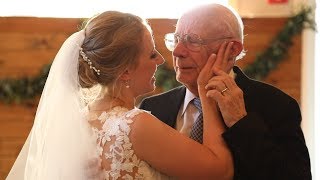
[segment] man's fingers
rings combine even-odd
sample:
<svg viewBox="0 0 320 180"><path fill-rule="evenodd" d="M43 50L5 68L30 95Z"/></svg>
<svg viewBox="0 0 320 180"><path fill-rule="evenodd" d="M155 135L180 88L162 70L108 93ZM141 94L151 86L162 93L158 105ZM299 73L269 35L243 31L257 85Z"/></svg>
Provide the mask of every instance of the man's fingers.
<svg viewBox="0 0 320 180"><path fill-rule="evenodd" d="M223 101L223 97L222 93L218 90L216 89L211 90L207 91L206 96L213 99L219 104L219 102L222 102Z"/></svg>

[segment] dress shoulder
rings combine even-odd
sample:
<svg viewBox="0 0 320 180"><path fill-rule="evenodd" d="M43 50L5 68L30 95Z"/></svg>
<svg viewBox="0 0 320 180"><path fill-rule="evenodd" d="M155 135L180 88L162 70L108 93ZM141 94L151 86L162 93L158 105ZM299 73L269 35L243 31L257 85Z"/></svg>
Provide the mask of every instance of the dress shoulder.
<svg viewBox="0 0 320 180"><path fill-rule="evenodd" d="M142 113L146 113L151 114L151 112L149 111L144 110L137 108L135 108L127 112L125 117L127 118L131 118L131 119L138 115Z"/></svg>
<svg viewBox="0 0 320 180"><path fill-rule="evenodd" d="M166 179L168 177L157 171L150 166L144 161L139 158L135 153L133 147L130 137L131 127L134 117L142 113L150 113L150 112L136 108L129 110L123 107L114 107L111 111L103 112L98 118L102 125L100 129L95 127L93 130L96 137L97 147L97 151L103 163L102 164L105 179L148 179L153 180L161 179Z"/></svg>

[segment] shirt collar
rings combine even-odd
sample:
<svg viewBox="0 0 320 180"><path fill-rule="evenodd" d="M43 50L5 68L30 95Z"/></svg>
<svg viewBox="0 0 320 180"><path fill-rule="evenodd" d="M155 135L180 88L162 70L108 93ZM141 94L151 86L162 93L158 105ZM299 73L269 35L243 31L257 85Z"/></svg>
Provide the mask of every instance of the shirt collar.
<svg viewBox="0 0 320 180"><path fill-rule="evenodd" d="M189 88L186 88L186 94L184 100L183 107L181 115L183 116L190 102L191 101L195 98L197 97L187 89Z"/></svg>

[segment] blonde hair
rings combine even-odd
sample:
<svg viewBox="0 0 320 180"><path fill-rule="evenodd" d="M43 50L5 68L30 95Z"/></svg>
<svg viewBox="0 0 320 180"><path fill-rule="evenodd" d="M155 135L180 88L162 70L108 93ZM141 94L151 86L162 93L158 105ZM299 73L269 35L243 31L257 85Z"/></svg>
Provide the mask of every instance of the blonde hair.
<svg viewBox="0 0 320 180"><path fill-rule="evenodd" d="M79 81L82 88L90 88L98 84L105 86L107 86L114 83L120 75L122 73L128 68L133 68L137 66L138 58L143 48L142 43L144 34L146 30L151 31L149 26L145 20L133 14L114 11L107 11L90 19L85 26L85 38L82 47L83 51L91 62L94 67L100 70L100 75L91 69L87 62L83 60L83 57L79 56Z"/></svg>

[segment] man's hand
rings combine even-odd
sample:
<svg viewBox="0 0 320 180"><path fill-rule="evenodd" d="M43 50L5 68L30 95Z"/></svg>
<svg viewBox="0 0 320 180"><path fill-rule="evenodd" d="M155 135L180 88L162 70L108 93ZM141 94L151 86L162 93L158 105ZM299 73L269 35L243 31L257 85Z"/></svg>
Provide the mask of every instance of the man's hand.
<svg viewBox="0 0 320 180"><path fill-rule="evenodd" d="M204 77L203 72L198 76L204 78L201 80L208 80L206 86L207 93L207 97L211 97L217 104L226 125L230 127L240 120L242 118L247 115L242 90L238 87L233 78L228 74L234 66L235 61L233 48L234 42L225 42L221 44L221 45L216 56L210 56L206 66L210 65L210 71L205 69L205 75ZM214 61L209 62L211 58Z"/></svg>
<svg viewBox="0 0 320 180"><path fill-rule="evenodd" d="M247 115L243 95L243 91L238 87L233 78L223 71L215 67L212 68L215 75L214 77L210 79L206 87L208 91L206 96L213 98L217 103L225 123L228 127L232 126L242 118Z"/></svg>

